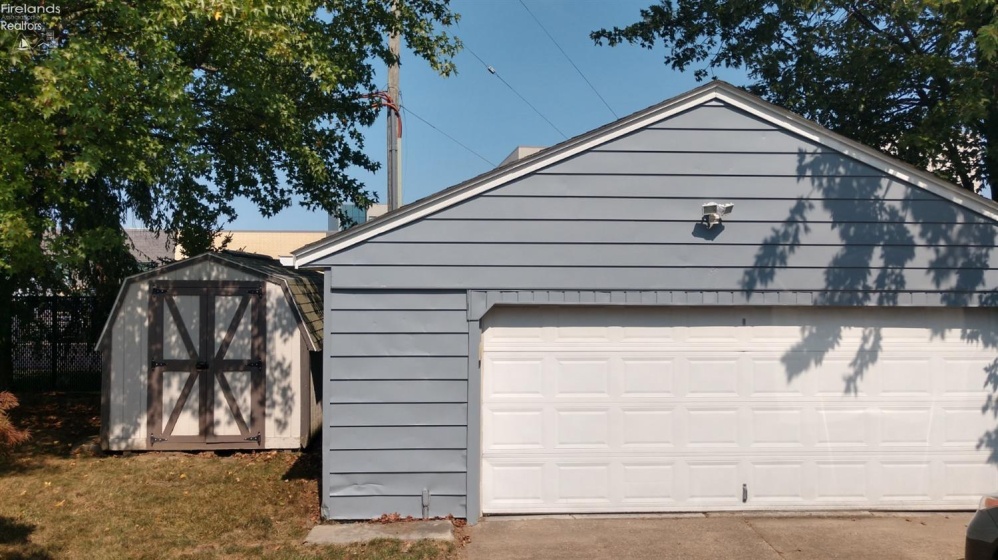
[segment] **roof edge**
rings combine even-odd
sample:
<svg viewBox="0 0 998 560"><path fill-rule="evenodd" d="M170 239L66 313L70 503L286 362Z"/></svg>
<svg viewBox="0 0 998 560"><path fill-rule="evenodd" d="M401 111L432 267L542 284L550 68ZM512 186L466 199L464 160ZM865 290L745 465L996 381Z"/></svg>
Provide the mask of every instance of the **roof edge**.
<svg viewBox="0 0 998 560"><path fill-rule="evenodd" d="M709 83L509 164L499 167L426 197L366 223L327 237L292 252L294 268L309 267L318 260L341 251L368 239L387 232L570 157L597 145L610 141L649 124L715 99L722 101L764 120L782 129L829 147L891 176L925 190L998 222L998 203L944 181L934 175L828 129L812 121L721 80L716 80Z"/></svg>
<svg viewBox="0 0 998 560"><path fill-rule="evenodd" d="M642 127L646 121L655 121L714 98L714 90L722 86L735 87L725 82L715 81L682 94L540 151L515 162L492 169L482 174L430 195L365 223L292 251L295 268L305 267L317 260L389 230L399 227L422 217L523 176L536 170L559 162L589 148L591 144L603 143Z"/></svg>

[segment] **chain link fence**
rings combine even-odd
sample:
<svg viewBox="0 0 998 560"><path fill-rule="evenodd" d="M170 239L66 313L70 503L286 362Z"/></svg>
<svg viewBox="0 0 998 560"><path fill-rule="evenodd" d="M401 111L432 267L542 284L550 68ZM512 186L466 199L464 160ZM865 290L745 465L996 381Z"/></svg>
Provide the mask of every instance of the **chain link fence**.
<svg viewBox="0 0 998 560"><path fill-rule="evenodd" d="M101 353L94 348L104 322L97 316L94 298L85 296L15 296L12 302L13 386L14 391L44 391L48 390L73 391L101 390Z"/></svg>

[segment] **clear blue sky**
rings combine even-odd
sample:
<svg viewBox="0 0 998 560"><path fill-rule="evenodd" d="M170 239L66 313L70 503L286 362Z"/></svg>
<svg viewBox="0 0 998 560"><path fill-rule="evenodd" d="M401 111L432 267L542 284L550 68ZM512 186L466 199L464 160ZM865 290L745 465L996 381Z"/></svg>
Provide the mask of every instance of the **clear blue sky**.
<svg viewBox="0 0 998 560"><path fill-rule="evenodd" d="M518 145L550 146L564 139L471 54L477 54L569 138L611 122L616 119L517 0L454 0L451 7L462 16L459 25L452 30L467 46L456 58L458 74L444 79L403 48L400 84L404 106L496 165ZM652 0L523 0L613 109L621 117L698 86L691 73L675 73L662 62L662 51L650 51L636 46L598 47L588 38L591 30L637 22L640 8L649 6ZM491 169L491 165L416 118L403 115L403 201L411 202ZM263 218L248 201L235 204L240 216L227 229L318 230L326 228L326 215L294 206L271 218ZM385 162L386 128L384 117L366 133L366 152L376 161ZM386 181L383 171L375 174L354 172L384 202ZM743 71L717 72L717 76L740 86L745 80Z"/></svg>

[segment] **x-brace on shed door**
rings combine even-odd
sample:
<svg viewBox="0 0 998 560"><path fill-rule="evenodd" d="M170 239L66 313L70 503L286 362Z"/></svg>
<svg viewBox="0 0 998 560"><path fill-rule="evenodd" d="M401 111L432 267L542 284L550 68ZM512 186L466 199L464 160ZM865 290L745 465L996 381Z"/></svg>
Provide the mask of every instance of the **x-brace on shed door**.
<svg viewBox="0 0 998 560"><path fill-rule="evenodd" d="M234 448L262 448L264 443L265 377L266 352L265 287L264 282L174 282L150 282L149 332L148 429L151 449Z"/></svg>

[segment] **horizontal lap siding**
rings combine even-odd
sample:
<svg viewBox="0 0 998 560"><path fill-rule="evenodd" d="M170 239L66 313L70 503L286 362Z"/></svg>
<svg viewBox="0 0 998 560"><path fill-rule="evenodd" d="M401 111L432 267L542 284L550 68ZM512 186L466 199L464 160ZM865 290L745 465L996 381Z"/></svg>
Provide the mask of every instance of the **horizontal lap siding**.
<svg viewBox="0 0 998 560"><path fill-rule="evenodd" d="M953 290L973 306L974 295L998 284L986 254L996 242L995 224L975 213L738 110L713 105L690 110L320 260L331 271L327 276L324 512L329 518L368 518L390 512L420 516L424 487L430 491L429 515L466 514L468 475L468 446L469 378L467 290L499 290L484 297L504 297L501 290L520 291L516 298L622 304L654 296L656 304L871 304L890 301L893 291L900 306L951 302ZM712 230L698 224L703 202L734 202L734 213Z"/></svg>
<svg viewBox="0 0 998 560"><path fill-rule="evenodd" d="M371 517L393 512L417 516L422 514L422 491L429 490L431 515L464 514L467 456L467 297L465 292L443 292L431 289L422 292L335 290L328 295L327 336L326 426L324 460L328 486L324 502L328 517L344 519Z"/></svg>
<svg viewBox="0 0 998 560"><path fill-rule="evenodd" d="M455 289L683 290L833 292L837 291L960 292L982 293L998 283L987 254L996 243L996 226L991 220L808 140L780 130L739 110L718 106L698 108L618 139L327 258L340 286L360 288ZM734 202L734 212L719 226L709 229L698 223L703 202Z"/></svg>

